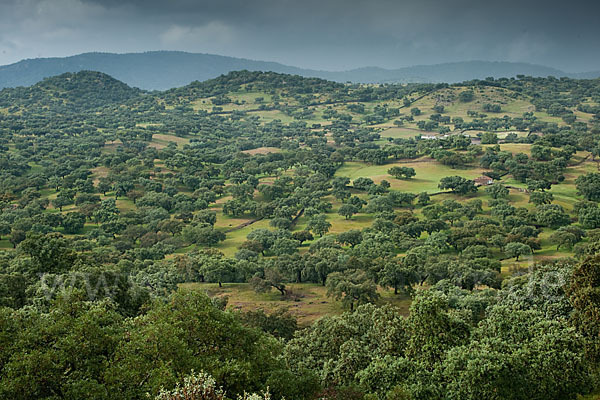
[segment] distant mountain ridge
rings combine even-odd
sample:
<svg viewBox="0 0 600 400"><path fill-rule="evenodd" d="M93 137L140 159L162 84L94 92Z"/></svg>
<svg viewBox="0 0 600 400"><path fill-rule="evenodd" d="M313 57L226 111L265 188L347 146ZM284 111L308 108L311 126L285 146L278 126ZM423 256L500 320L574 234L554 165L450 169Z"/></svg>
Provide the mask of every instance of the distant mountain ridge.
<svg viewBox="0 0 600 400"><path fill-rule="evenodd" d="M416 83L430 82L435 83L443 82L448 83L453 83L476 79L484 79L488 77L498 78L503 77L513 77L517 75L538 76L544 77L551 76L561 77L570 75L562 71L545 66L522 63L476 61L468 61L430 65L419 65L390 70L376 67L370 67L335 73L340 76L344 76L349 81L358 82L365 77L370 77L369 82L386 83L407 83L411 82Z"/></svg>
<svg viewBox="0 0 600 400"><path fill-rule="evenodd" d="M413 66L390 70L377 67L367 67L344 71L324 71L299 68L278 63L207 54L190 53L173 51L155 51L153 52L117 54L111 53L86 53L69 57L28 59L10 65L0 66L0 88L32 85L45 78L69 72L77 72L85 70L103 72L133 87L149 90L163 90L186 85L193 81L204 81L235 70L266 71L321 78L339 82L372 83L443 82L452 83L489 77L512 77L517 75L569 77L578 78L600 78L600 71L571 74L546 66L522 63L475 61Z"/></svg>

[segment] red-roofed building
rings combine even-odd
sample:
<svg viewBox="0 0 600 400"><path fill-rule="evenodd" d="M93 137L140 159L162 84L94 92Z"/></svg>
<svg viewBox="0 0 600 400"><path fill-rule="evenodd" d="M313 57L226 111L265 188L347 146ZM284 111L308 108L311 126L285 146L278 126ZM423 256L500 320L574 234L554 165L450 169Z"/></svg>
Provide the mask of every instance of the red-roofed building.
<svg viewBox="0 0 600 400"><path fill-rule="evenodd" d="M477 178L473 179L475 186L485 186L490 185L493 183L493 179L487 176L481 176Z"/></svg>

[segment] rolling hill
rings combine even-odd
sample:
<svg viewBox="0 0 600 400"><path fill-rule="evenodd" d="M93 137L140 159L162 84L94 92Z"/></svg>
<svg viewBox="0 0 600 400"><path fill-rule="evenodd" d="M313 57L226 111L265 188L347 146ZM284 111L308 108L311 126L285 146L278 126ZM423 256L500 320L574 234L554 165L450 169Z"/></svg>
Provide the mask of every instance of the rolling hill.
<svg viewBox="0 0 600 400"><path fill-rule="evenodd" d="M0 91L0 107L46 108L50 110L63 112L67 109L77 111L93 109L104 105L121 103L139 96L143 92L139 89L130 87L126 84L102 72L90 71L82 71L74 73L65 73L57 76L46 78L32 86L28 87L6 88Z"/></svg>

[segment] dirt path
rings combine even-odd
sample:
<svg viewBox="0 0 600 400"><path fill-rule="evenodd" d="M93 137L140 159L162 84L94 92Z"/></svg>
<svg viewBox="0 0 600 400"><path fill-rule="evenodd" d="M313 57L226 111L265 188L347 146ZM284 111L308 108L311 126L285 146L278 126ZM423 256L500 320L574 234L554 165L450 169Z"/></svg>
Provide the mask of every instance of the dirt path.
<svg viewBox="0 0 600 400"><path fill-rule="evenodd" d="M255 223L263 219L263 217L248 221L237 226L230 228L225 231L225 233L229 233L234 231L239 230L250 225Z"/></svg>
<svg viewBox="0 0 600 400"><path fill-rule="evenodd" d="M590 158L591 154L588 154L586 157L579 161L574 164L568 166L571 167L578 166L582 164L588 160Z"/></svg>
<svg viewBox="0 0 600 400"><path fill-rule="evenodd" d="M304 208L303 207L293 219L292 222L291 227L294 227L298 219L302 216L304 212Z"/></svg>
<svg viewBox="0 0 600 400"><path fill-rule="evenodd" d="M255 219L243 223L237 226L230 228L225 231L225 233L228 233L239 230L243 228L244 228L264 219L263 217ZM304 212L304 208L303 207L293 219L292 222L292 226L294 226L298 219L302 216Z"/></svg>

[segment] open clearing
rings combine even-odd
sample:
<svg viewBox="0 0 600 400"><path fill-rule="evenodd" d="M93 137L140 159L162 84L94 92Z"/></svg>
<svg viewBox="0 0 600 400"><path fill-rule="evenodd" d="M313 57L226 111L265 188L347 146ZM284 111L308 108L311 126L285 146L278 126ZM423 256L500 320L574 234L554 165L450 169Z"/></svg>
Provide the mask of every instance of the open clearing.
<svg viewBox="0 0 600 400"><path fill-rule="evenodd" d="M440 179L447 176L459 175L469 179L473 179L483 174L486 170L478 167L459 169L454 169L440 164L432 160L422 159L406 162L391 163L383 165L371 165L361 162L347 162L336 172L336 176L344 176L353 180L360 177L367 177L372 179L375 183L379 183L383 180L390 182L392 189L415 193L426 192L432 193L439 191L438 186ZM388 174L387 170L393 166L410 167L415 168L416 176L410 179L402 180L396 179Z"/></svg>
<svg viewBox="0 0 600 400"><path fill-rule="evenodd" d="M152 134L152 141L150 146L158 148L163 148L167 146L171 142L176 143L178 147L183 147L183 145L190 143L188 138L179 137L174 135L160 134Z"/></svg>
<svg viewBox="0 0 600 400"><path fill-rule="evenodd" d="M342 304L326 296L326 288L317 284L307 283L296 283L288 284L287 287L293 295L288 299L283 298L277 290L266 293L257 293L246 283L224 283L221 289L216 283L189 283L180 285L182 288L193 290L202 290L211 296L222 297L228 297L228 308L246 311L261 309L268 313L280 308L287 308L292 315L297 316L300 326L306 326L325 315L334 315L343 313ZM379 288L377 292L381 295L380 304L391 304L399 308L402 315L407 316L411 301L409 297L402 294L394 295L393 290Z"/></svg>
<svg viewBox="0 0 600 400"><path fill-rule="evenodd" d="M254 149L241 151L243 152L242 153L253 155L259 154L278 153L282 150L276 147L260 147Z"/></svg>

